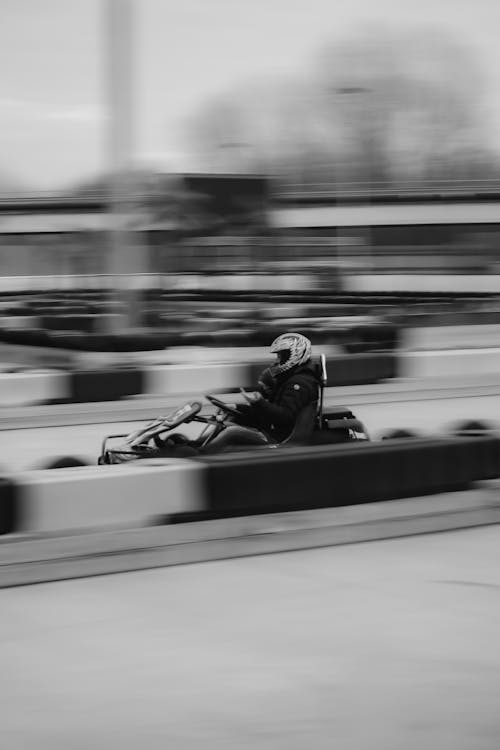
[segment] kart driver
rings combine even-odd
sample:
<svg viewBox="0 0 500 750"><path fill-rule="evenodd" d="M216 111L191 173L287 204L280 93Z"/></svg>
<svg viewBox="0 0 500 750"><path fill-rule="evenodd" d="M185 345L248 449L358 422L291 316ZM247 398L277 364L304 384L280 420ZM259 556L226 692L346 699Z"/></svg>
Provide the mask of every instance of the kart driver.
<svg viewBox="0 0 500 750"><path fill-rule="evenodd" d="M280 335L271 345L270 352L277 355L276 363L263 371L259 377L257 390L252 393L243 393L247 403L238 405L239 416L233 418L235 424L228 427L207 446L206 453L219 453L228 445L262 445L282 442L291 434L300 411L306 406L318 400L319 379L311 362L312 351L309 339L298 333L291 332Z"/></svg>

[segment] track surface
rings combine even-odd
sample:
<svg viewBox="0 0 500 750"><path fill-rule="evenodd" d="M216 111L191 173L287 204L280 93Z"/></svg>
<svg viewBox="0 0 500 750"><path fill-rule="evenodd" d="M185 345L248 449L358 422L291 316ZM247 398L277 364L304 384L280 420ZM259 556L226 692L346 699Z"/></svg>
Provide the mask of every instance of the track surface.
<svg viewBox="0 0 500 750"><path fill-rule="evenodd" d="M0 632L2 747L11 750L84 750L115 746L123 750L251 748L289 750L420 750L426 747L448 750L497 750L500 740L500 571L499 562L500 526L451 533L147 571L0 591Z"/></svg>
<svg viewBox="0 0 500 750"><path fill-rule="evenodd" d="M484 395L484 389L478 386L476 395L457 395L441 393L430 398L427 392L414 392L412 401L404 401L408 394L401 394L401 400L388 400L381 403L379 397L370 404L370 397L366 396L366 402L353 407L356 416L364 422L373 438L378 438L385 430L402 427L414 429L418 434L444 433L450 425L460 420L481 419L500 424L500 394ZM95 464L103 437L107 434L128 432L143 424L143 420L126 422L116 421L100 424L85 424L69 426L0 430L0 465L11 472L42 467L48 459L68 454L79 457ZM327 403L350 403L342 392L342 400L329 398ZM192 435L192 428L199 429L193 425L180 431ZM389 394L383 397L389 399L399 398L397 394ZM86 407L97 411L97 406Z"/></svg>

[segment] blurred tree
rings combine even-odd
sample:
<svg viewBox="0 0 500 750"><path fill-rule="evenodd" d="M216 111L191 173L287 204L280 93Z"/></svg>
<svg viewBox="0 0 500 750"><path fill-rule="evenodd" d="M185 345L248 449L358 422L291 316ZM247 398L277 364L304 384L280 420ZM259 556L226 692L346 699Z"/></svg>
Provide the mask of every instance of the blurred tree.
<svg viewBox="0 0 500 750"><path fill-rule="evenodd" d="M162 223L173 232L198 232L200 227L204 226L208 220L207 196L187 189L182 175L158 173L150 170L138 169L125 174L123 178L128 184L129 201L127 205L128 222L131 227L139 228ZM103 174L93 179L86 181L76 186L69 195L76 198L92 198L104 204L109 196L111 188L111 175Z"/></svg>
<svg viewBox="0 0 500 750"><path fill-rule="evenodd" d="M193 236L217 234L259 233L265 228L264 204L265 182L251 175L247 178L208 174L202 175L164 174L146 170L135 170L123 176L128 183L127 223L130 228L164 230L172 240ZM91 199L105 203L110 190L111 180L110 175L103 175L74 187L70 195L75 198Z"/></svg>
<svg viewBox="0 0 500 750"><path fill-rule="evenodd" d="M438 31L430 29L396 31L381 27L368 27L340 42L332 42L319 51L308 73L300 79L242 82L241 86L207 103L189 123L187 135L207 169L231 171L257 171L280 175L292 182L403 182L426 184L431 181L500 178L499 159L488 146L482 74L469 48Z"/></svg>
<svg viewBox="0 0 500 750"><path fill-rule="evenodd" d="M469 179L473 163L485 165L485 142L482 77L474 59L467 47L436 31L428 30L397 32L375 27L364 30L355 38L321 52L317 68L320 85L326 89L331 110L339 109L341 123L350 135L348 149L353 157L357 152L363 161L368 164L372 179L404 178L414 180ZM341 93L350 90L356 92L347 97Z"/></svg>

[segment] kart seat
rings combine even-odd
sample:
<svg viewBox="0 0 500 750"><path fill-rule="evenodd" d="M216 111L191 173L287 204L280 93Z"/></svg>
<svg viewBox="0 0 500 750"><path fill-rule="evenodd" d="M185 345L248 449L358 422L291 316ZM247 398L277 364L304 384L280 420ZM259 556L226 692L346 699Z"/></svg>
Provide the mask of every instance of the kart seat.
<svg viewBox="0 0 500 750"><path fill-rule="evenodd" d="M322 413L323 418L328 420L337 419L349 419L355 417L350 409L344 406L329 406L327 411Z"/></svg>
<svg viewBox="0 0 500 750"><path fill-rule="evenodd" d="M317 424L318 407L318 403L314 401L305 406L299 413L295 422L294 428L288 437L280 443L280 445L289 444L300 444L309 440Z"/></svg>
<svg viewBox="0 0 500 750"><path fill-rule="evenodd" d="M335 429L349 429L359 433L365 433L365 428L362 422L355 418L332 418L327 416L323 418L323 425L330 430Z"/></svg>

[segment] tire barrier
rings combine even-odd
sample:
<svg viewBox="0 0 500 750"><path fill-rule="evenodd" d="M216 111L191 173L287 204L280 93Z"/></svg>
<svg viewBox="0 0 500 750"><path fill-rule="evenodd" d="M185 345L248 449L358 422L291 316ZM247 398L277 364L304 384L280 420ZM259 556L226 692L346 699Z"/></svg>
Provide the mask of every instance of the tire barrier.
<svg viewBox="0 0 500 750"><path fill-rule="evenodd" d="M14 532L19 527L19 519L18 514L21 505L17 483L10 479L5 477L0 477L0 536Z"/></svg>
<svg viewBox="0 0 500 750"><path fill-rule="evenodd" d="M182 343L171 334L153 331L140 334L118 334L114 335L78 330L67 330L27 329L17 330L10 328L0 330L0 342L20 346L45 347L51 347L55 349L66 349L78 352L133 352L158 350ZM115 316L96 316L95 325L100 327L106 325L106 321Z"/></svg>
<svg viewBox="0 0 500 750"><path fill-rule="evenodd" d="M203 466L185 459L181 461L142 461L140 465L116 467L105 466L61 468L57 471L35 471L22 473L15 481L15 522L9 530L24 533L48 533L71 532L86 529L101 529L106 527L129 528L153 525L162 514L194 513L202 512L205 508L202 478Z"/></svg>
<svg viewBox="0 0 500 750"><path fill-rule="evenodd" d="M476 481L495 479L500 476L500 437L486 436L398 440L377 444L272 449L191 459L150 459L119 466L62 468L57 471L35 471L0 480L0 526L3 533L57 533L108 528L133 528L227 517L329 508L395 500L467 489Z"/></svg>
<svg viewBox="0 0 500 750"><path fill-rule="evenodd" d="M143 393L143 385L144 375L141 369L130 368L112 369L107 370L71 372L69 376L69 383L70 399L74 402L80 403L84 402L111 401Z"/></svg>
<svg viewBox="0 0 500 750"><path fill-rule="evenodd" d="M443 439L410 439L386 441L382 444L372 443L319 448L312 450L291 449L249 455L223 455L205 458L207 490L211 513L217 516L240 515L354 505L361 503L383 501L465 489L477 480L498 478L500 467L500 438L493 436L479 437L459 437Z"/></svg>
<svg viewBox="0 0 500 750"><path fill-rule="evenodd" d="M52 346L83 351L144 351L179 346L228 346L267 345L285 329L298 330L312 339L316 345L335 344L350 354L355 353L386 351L392 352L396 349L399 333L395 326L387 324L373 324L360 327L353 324L336 325L327 319L323 323L309 324L306 318L300 325L284 320L276 325L254 326L250 319L245 327L242 320L207 318L202 322L198 318L193 331L186 327L186 315L179 324L169 317L160 317L156 312L152 318L149 312L147 318L153 327L141 334L102 334L113 315L75 315L43 316L39 318L28 318L31 324L27 325L25 317L4 318L4 325L0 325L0 341L19 345Z"/></svg>
<svg viewBox="0 0 500 750"><path fill-rule="evenodd" d="M68 370L75 370L79 365L87 366L93 359L94 368L99 357L106 359L108 364L107 373L90 375L87 371L74 375L52 372L23 374L24 381L16 380L14 375L1 375L0 404L46 403L53 401L68 401L75 402L119 399L128 395L159 394L172 395L243 386L249 388L255 385L258 373L269 365L269 360L244 364L217 364L187 365L150 367L110 368L108 362L122 359L116 352L135 351L137 341L135 337L122 336L111 338L102 334L39 332L44 342L44 348L34 347L33 331L4 331L12 349L16 350L15 340L21 333L27 348L11 356L21 358L24 354L32 362L43 362L51 368L62 366ZM379 352L329 356L327 361L329 385L338 387L373 384L394 378L428 378L471 377L500 374L500 348L494 349L482 349L393 353ZM148 346L154 349L162 349L165 342L164 334L150 334ZM84 354L76 355L63 347L68 343L68 338ZM94 351L84 342L93 339ZM104 348L109 354L100 354ZM243 346L241 356L245 357ZM140 360L140 354L133 358Z"/></svg>
<svg viewBox="0 0 500 750"><path fill-rule="evenodd" d="M330 359L327 363L327 372L329 385L334 386L374 384L397 376L397 357L390 354L367 353L348 355Z"/></svg>
<svg viewBox="0 0 500 750"><path fill-rule="evenodd" d="M449 429L450 434L457 435L484 435L490 432L496 432L497 428L493 423L481 420L465 420L451 425Z"/></svg>
<svg viewBox="0 0 500 750"><path fill-rule="evenodd" d="M0 405L51 403L78 403L111 401L138 395L161 395L170 396L215 391L224 392L242 387L251 388L256 386L258 375L270 362L258 363L237 364L239 363L147 366L143 367L110 367L97 370L79 370L71 372L49 372L41 374L0 374ZM334 357L328 359L329 386L371 384L395 377L398 360L391 354L358 355Z"/></svg>
<svg viewBox="0 0 500 750"><path fill-rule="evenodd" d="M375 293L329 293L318 290L304 293L244 291L228 289L207 289L189 293L163 289L144 290L145 300L151 307L144 310L144 322L164 340L158 347L206 343L208 334L200 322L200 315L208 323L203 306L216 304L225 305L248 303L247 314L252 330L239 330L245 322L238 309L225 309L225 323L210 332L211 341L239 346L251 341L256 344L265 343L277 316L281 319L279 325L288 317L296 318L298 323L291 321L291 327L314 336L318 344L336 343L349 354L371 351L395 351L404 335L403 347L411 351L442 348L487 347L495 346L500 328L500 316L495 296L487 293ZM69 335L64 345L78 350L101 351L110 346L112 350L143 350L153 348L153 339L141 344L140 336L131 337L125 346L123 341L104 341L97 333L107 327L100 315L117 311L104 292L76 291L70 294L49 292L48 296L34 295L4 295L3 312L0 334L2 339L16 329L31 329L30 343L41 345L62 345L60 334L53 343L49 333L78 331L85 335L78 339ZM199 332L193 333L186 324L186 303L198 316ZM255 309L255 305L265 305L273 312L269 316L262 307ZM371 318L371 323L361 322L360 316ZM290 313L285 309L293 305L298 309Z"/></svg>
<svg viewBox="0 0 500 750"><path fill-rule="evenodd" d="M329 304L365 304L373 306L380 304L393 304L413 306L417 304L439 304L459 308L476 309L478 303L496 301L496 292L466 290L462 291L430 290L397 290L335 291L320 290L280 291L275 289L271 291L224 289L189 290L165 286L158 277L152 277L151 281L156 280L161 283L143 288L144 299L157 301L162 299L175 300L205 300L220 299L227 302L248 298L254 301L263 301L270 300L272 304L285 300L295 303L309 303L319 301ZM109 290L103 285L84 285L86 280L96 278L83 275L66 277L81 284L72 284L67 290L56 288L25 289L20 291L0 290L0 298L11 304L17 304L21 301L26 305L54 306L63 302L70 306L82 305L92 301L100 302L108 300ZM36 277L26 277L27 282Z"/></svg>
<svg viewBox="0 0 500 750"><path fill-rule="evenodd" d="M31 350L26 357L29 361L42 360L48 369L44 372L0 373L0 406L46 403L78 403L87 401L109 401L133 395L177 395L199 393L219 390L255 387L258 374L271 363L264 360L239 364L234 362L173 365L132 366L124 368L110 366L110 361L119 359L117 355L86 355L78 362L68 350L44 349L38 354ZM329 387L366 385L375 384L395 378L439 380L460 377L465 378L500 374L500 349L473 351L403 353L397 354L379 353L328 356L327 362ZM100 363L96 360L102 356L106 362L106 369L95 372L77 369L92 362L93 368ZM21 354L13 346L12 358L22 358ZM65 373L53 368L64 367ZM263 353L259 351L257 355L259 360ZM246 357L242 349L241 356Z"/></svg>
<svg viewBox="0 0 500 750"><path fill-rule="evenodd" d="M94 333L100 324L99 316L88 314L59 314L54 315L44 315L41 319L41 323L40 327L46 330L55 331L78 331L88 333Z"/></svg>
<svg viewBox="0 0 500 750"><path fill-rule="evenodd" d="M354 325L346 329L342 339L339 340L348 354L382 351L394 351L398 348L401 335L401 331L400 327L389 323L381 323L376 325Z"/></svg>
<svg viewBox="0 0 500 750"><path fill-rule="evenodd" d="M329 387L339 387L343 386L373 384L396 377L398 366L396 356L388 353L342 355L327 358L327 374ZM246 387L255 386L258 376L265 367L269 366L269 362L263 362L251 364L247 376Z"/></svg>

